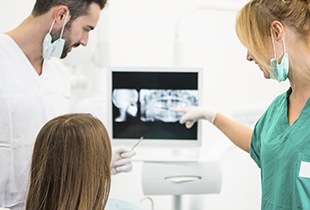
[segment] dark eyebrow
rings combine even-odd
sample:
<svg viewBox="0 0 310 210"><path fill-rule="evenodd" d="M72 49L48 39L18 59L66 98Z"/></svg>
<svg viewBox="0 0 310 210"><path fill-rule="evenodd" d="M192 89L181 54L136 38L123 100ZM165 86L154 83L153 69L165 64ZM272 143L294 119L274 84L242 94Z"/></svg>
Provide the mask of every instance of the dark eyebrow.
<svg viewBox="0 0 310 210"><path fill-rule="evenodd" d="M86 28L88 28L90 30L94 30L94 27L90 25L87 25Z"/></svg>

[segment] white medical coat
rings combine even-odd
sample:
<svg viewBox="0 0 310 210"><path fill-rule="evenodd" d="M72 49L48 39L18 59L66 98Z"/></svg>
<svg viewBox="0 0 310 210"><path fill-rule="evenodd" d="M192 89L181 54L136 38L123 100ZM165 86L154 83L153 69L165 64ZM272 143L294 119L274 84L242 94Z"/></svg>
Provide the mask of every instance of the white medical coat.
<svg viewBox="0 0 310 210"><path fill-rule="evenodd" d="M14 210L19 208L13 206L24 204L26 199L27 187L29 183L30 165L33 146L37 134L41 127L49 120L61 114L68 113L69 106L70 86L69 75L64 65L57 59L52 59L44 61L42 74L39 76L25 55L15 42L8 36L4 34L0 36L0 207L9 207Z"/></svg>

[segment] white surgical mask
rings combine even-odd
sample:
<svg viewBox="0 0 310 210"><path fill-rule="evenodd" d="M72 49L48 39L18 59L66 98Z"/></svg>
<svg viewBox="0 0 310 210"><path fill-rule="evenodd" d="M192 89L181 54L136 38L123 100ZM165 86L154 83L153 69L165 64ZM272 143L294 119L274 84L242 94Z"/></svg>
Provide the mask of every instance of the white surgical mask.
<svg viewBox="0 0 310 210"><path fill-rule="evenodd" d="M284 51L284 55L282 57L280 65L276 56L276 52L275 47L273 35L272 31L271 30L272 45L273 43L274 58L270 59L270 77L280 82L286 80L288 76L289 68L289 62L288 55L286 52L285 45L285 41L283 36L282 42Z"/></svg>
<svg viewBox="0 0 310 210"><path fill-rule="evenodd" d="M54 20L49 31L46 35L43 41L43 59L49 59L52 57L60 58L62 54L64 47L65 41L62 37L68 14L68 12L65 17L64 25L63 26L61 31L60 38L56 40L53 43L52 39L51 32L55 22L55 18Z"/></svg>

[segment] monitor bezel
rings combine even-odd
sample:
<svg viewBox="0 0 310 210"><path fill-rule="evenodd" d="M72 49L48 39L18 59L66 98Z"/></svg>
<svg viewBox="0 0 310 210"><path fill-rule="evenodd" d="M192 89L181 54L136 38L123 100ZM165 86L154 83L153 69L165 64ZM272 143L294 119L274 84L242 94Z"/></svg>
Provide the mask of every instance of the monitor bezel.
<svg viewBox="0 0 310 210"><path fill-rule="evenodd" d="M193 73L197 73L198 77L197 76L198 82L197 86L198 94L198 106L202 106L202 99L201 95L202 85L202 73L203 68L199 67L109 67L108 70L108 117L108 130L112 144L116 146L119 145L129 146L133 146L141 138L132 138L128 139L124 138L113 138L113 122L112 93L113 89L112 84L112 76L114 72L147 72L172 73L176 73L180 72L184 73L188 72ZM163 140L157 139L147 139L142 141L139 145L139 147L152 147L175 148L200 147L202 143L201 134L201 122L197 120L197 140L187 139L167 139Z"/></svg>

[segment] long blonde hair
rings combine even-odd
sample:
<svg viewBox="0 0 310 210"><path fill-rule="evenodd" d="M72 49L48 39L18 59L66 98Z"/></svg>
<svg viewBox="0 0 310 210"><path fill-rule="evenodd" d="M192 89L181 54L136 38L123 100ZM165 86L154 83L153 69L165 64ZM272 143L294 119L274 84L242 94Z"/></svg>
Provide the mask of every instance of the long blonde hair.
<svg viewBox="0 0 310 210"><path fill-rule="evenodd" d="M265 62L271 58L267 58L267 52L268 44L266 40L271 37L271 23L276 20L281 22L294 31L298 36L299 40L308 45L310 26L310 8L308 0L251 0L238 12L236 23L236 32L238 37L241 42L251 53L253 57L267 69L269 69L269 63Z"/></svg>
<svg viewBox="0 0 310 210"><path fill-rule="evenodd" d="M31 168L30 184L27 199L26 210L104 210L109 195L111 180L111 174L110 170L111 160L111 143L106 129L101 121L89 114L69 114L54 118L43 126L38 135L34 147Z"/></svg>

